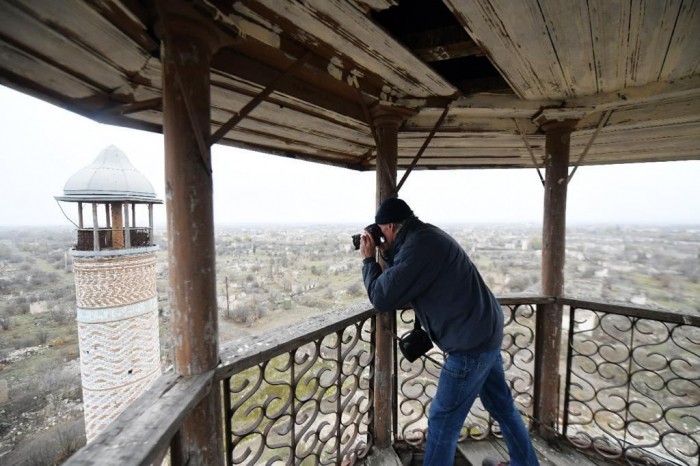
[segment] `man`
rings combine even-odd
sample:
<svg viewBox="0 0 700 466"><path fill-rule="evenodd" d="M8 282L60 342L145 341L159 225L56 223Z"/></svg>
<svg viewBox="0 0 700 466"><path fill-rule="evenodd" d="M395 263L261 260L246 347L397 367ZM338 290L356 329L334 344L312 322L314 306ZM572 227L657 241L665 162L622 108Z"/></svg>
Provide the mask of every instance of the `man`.
<svg viewBox="0 0 700 466"><path fill-rule="evenodd" d="M360 244L360 252L363 258L363 278L371 302L378 311L388 311L411 305L419 321L435 344L447 355L440 377L436 394L430 407L424 466L445 466L453 464L459 434L465 419L477 395L491 415L498 421L510 455L511 463L501 463L490 458L483 461L483 466L509 465L514 466L537 466L538 462L526 428L515 406L505 378L500 351L503 335L503 315L498 302L465 252L453 238L435 226L421 222L404 201L397 198L389 198L379 206L375 219L385 239L381 245L376 244L370 233L364 231ZM387 264L384 271L375 260L377 247Z"/></svg>

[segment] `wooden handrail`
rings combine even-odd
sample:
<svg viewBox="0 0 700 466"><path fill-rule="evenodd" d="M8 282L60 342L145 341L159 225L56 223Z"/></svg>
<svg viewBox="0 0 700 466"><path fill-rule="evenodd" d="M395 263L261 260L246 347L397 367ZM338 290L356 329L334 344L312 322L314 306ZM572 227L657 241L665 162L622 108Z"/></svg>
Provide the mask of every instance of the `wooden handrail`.
<svg viewBox="0 0 700 466"><path fill-rule="evenodd" d="M363 302L347 308L327 312L286 328L273 331L261 336L251 336L239 339L222 348L220 364L216 369L194 377L180 377L169 371L155 381L153 386L124 411L116 420L91 443L77 452L64 465L79 466L98 463L102 465L148 465L162 457L169 447L169 443L191 411L222 380L248 368L360 321L376 313L368 302ZM557 298L538 294L534 295L510 295L498 297L499 302L504 305L559 303L577 308L689 325L700 326L700 316L685 314L677 314L662 310L564 297Z"/></svg>
<svg viewBox="0 0 700 466"><path fill-rule="evenodd" d="M187 377L178 376L171 372L165 374L155 381L154 385L132 404L89 444L80 450L63 464L68 466L99 465L103 466L148 465L159 459L168 448L171 440L191 411L212 389L214 370L197 376Z"/></svg>

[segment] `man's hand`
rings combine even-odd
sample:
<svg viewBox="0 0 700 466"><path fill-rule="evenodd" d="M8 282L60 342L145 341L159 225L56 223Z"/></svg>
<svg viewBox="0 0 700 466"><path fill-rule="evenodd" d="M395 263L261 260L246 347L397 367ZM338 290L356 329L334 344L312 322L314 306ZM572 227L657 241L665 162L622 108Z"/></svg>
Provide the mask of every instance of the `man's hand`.
<svg viewBox="0 0 700 466"><path fill-rule="evenodd" d="M360 254L363 258L376 257L376 251L375 253L376 246L373 237L366 230L362 232L360 242Z"/></svg>

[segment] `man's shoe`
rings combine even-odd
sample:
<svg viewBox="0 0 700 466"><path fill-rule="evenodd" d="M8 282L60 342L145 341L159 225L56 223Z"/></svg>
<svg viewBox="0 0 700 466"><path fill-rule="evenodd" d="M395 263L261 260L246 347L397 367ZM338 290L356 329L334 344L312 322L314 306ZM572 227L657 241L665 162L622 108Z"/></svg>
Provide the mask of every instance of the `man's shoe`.
<svg viewBox="0 0 700 466"><path fill-rule="evenodd" d="M507 466L511 463L506 461L502 461L492 458L485 458L482 463L482 466Z"/></svg>

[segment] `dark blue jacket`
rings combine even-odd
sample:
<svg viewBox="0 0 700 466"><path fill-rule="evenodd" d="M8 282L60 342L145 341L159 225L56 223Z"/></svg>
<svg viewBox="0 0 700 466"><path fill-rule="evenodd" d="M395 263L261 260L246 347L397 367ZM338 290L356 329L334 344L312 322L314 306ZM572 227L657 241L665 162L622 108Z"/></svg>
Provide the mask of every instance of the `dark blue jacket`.
<svg viewBox="0 0 700 466"><path fill-rule="evenodd" d="M461 246L451 237L440 229L415 218L406 223L398 232L390 249L385 254L387 268L383 273L380 266L373 258L365 258L362 272L365 285L371 302L378 311L387 311L412 306L421 324L436 345L446 353L472 354L500 348L503 336L503 314L498 302Z"/></svg>

